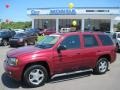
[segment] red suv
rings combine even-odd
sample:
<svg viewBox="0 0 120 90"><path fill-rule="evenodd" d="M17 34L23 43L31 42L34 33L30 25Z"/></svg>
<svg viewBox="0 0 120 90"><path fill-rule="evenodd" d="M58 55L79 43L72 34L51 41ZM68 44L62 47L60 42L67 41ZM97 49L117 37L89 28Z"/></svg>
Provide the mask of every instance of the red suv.
<svg viewBox="0 0 120 90"><path fill-rule="evenodd" d="M43 34L44 35L49 35L57 32L56 31L55 29L44 29Z"/></svg>
<svg viewBox="0 0 120 90"><path fill-rule="evenodd" d="M53 75L67 72L80 70L87 69L93 69L93 73L94 72L98 74L104 74L108 69L109 63L111 63L115 61L116 57L116 48L113 43L110 37L107 35L103 33L83 32L85 33L79 32L71 32L69 33L53 34L45 37L43 40L36 45L34 46L28 46L12 50L11 50L7 53L7 57L4 64L5 71L9 74L8 75L17 80L22 80L28 85L31 87L36 87L42 85L46 82L46 80L50 79Z"/></svg>

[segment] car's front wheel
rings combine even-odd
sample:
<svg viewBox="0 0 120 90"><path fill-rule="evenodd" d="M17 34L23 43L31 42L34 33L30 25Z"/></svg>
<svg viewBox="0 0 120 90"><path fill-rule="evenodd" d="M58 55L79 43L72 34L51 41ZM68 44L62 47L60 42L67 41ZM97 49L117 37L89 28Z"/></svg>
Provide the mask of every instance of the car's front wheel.
<svg viewBox="0 0 120 90"><path fill-rule="evenodd" d="M102 74L106 73L106 72L108 69L109 63L107 58L103 57L99 59L97 63L95 68L93 70L94 73L97 74Z"/></svg>
<svg viewBox="0 0 120 90"><path fill-rule="evenodd" d="M24 77L23 77L25 84L26 84L31 87L37 87L43 85L44 85L44 84L46 81L48 76L47 71L45 67L40 65L32 65L34 66L30 66L29 69L28 67L24 73Z"/></svg>
<svg viewBox="0 0 120 90"><path fill-rule="evenodd" d="M28 46L28 42L26 40L24 43L24 46Z"/></svg>

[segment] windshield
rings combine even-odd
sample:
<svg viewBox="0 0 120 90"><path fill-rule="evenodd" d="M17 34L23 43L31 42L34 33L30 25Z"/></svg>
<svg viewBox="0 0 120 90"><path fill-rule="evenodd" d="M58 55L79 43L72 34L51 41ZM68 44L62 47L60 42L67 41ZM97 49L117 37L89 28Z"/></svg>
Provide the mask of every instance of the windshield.
<svg viewBox="0 0 120 90"><path fill-rule="evenodd" d="M5 34L5 32L0 32L0 36L4 36Z"/></svg>
<svg viewBox="0 0 120 90"><path fill-rule="evenodd" d="M58 35L54 36L55 35L51 36L53 35L49 36L47 36L41 41L36 45L36 47L46 49L46 48L50 48L54 46L57 41L58 41L59 37Z"/></svg>
<svg viewBox="0 0 120 90"><path fill-rule="evenodd" d="M15 35L14 38L24 37L25 35L25 33L19 33Z"/></svg>

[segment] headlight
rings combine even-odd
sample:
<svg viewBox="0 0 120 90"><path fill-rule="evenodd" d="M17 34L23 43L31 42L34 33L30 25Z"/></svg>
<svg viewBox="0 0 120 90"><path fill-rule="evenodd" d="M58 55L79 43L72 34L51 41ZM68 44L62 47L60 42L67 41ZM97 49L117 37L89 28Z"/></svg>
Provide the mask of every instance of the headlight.
<svg viewBox="0 0 120 90"><path fill-rule="evenodd" d="M21 42L23 42L23 39L21 38L18 40Z"/></svg>
<svg viewBox="0 0 120 90"><path fill-rule="evenodd" d="M2 39L3 38L0 38L0 42Z"/></svg>
<svg viewBox="0 0 120 90"><path fill-rule="evenodd" d="M17 66L18 62L19 61L15 58L8 58L7 60L7 64L11 66Z"/></svg>

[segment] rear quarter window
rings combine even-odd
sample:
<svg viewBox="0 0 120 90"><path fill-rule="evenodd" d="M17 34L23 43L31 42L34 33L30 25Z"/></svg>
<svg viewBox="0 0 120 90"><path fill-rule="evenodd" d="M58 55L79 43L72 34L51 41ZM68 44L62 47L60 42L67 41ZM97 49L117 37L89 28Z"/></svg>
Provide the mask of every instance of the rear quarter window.
<svg viewBox="0 0 120 90"><path fill-rule="evenodd" d="M113 45L113 41L111 39L108 35L98 35L99 39L101 40L102 44L103 45L107 46L108 45Z"/></svg>

